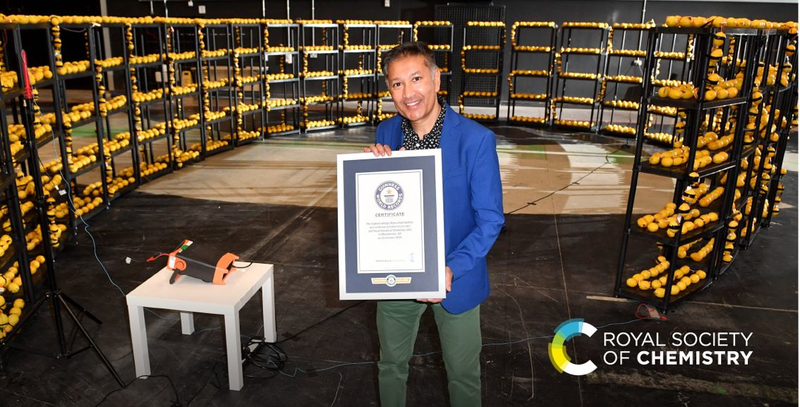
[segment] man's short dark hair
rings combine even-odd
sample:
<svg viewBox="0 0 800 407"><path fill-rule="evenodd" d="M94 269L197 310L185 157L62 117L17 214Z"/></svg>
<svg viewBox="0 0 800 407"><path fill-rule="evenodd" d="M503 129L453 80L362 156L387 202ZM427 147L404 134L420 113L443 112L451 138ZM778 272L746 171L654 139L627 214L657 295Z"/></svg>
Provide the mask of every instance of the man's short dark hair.
<svg viewBox="0 0 800 407"><path fill-rule="evenodd" d="M388 67L390 63L397 59L401 59L406 57L423 56L425 60L425 64L429 69L434 70L437 68L433 52L428 47L427 43L420 41L412 42L403 43L393 48L382 56L382 70L385 76L388 74Z"/></svg>

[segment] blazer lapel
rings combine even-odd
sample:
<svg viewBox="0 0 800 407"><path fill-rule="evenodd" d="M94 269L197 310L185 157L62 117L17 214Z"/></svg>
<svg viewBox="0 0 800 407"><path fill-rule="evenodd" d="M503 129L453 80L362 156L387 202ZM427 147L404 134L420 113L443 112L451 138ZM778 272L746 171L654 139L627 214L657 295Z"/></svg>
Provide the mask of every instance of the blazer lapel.
<svg viewBox="0 0 800 407"><path fill-rule="evenodd" d="M457 131L457 127L459 126L461 117L447 105L440 143L440 149L442 150L443 164L443 171L446 173L447 163L453 161L451 158L455 158L458 154L457 147L460 135Z"/></svg>

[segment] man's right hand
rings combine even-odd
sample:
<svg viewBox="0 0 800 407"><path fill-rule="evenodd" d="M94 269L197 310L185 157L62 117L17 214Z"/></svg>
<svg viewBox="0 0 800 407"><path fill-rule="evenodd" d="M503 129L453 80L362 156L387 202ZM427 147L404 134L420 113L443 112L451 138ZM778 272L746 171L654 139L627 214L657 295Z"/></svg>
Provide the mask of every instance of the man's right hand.
<svg viewBox="0 0 800 407"><path fill-rule="evenodd" d="M368 146L364 148L364 153L373 153L374 157L391 156L392 152L390 145L379 144L373 144ZM402 147L397 151L404 151L406 148Z"/></svg>

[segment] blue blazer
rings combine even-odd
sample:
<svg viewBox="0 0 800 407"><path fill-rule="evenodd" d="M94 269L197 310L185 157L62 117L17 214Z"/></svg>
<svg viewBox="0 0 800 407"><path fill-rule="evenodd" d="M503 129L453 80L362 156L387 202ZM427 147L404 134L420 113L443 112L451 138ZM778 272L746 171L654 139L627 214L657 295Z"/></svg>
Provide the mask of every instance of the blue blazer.
<svg viewBox="0 0 800 407"><path fill-rule="evenodd" d="M495 133L472 120L465 118L447 106L440 143L443 169L443 193L446 263L453 272L452 287L442 304L447 311L457 314L470 310L485 300L490 292L487 266L485 257L495 241L504 223L502 190L496 146ZM376 143L388 144L394 152L403 146L402 117L398 115L381 123L377 129Z"/></svg>

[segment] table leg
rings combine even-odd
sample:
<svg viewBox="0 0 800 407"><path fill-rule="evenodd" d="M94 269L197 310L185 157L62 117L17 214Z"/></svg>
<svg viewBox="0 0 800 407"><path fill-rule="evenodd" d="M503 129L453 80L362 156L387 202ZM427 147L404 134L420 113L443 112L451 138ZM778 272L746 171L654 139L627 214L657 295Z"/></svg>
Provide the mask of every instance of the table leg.
<svg viewBox="0 0 800 407"><path fill-rule="evenodd" d="M144 308L139 306L133 306L129 305L128 308L131 332L132 348L134 359L136 377L150 375L151 371L150 366L144 312Z"/></svg>
<svg viewBox="0 0 800 407"><path fill-rule="evenodd" d="M194 324L193 313L189 312L180 312L181 326L183 336L184 335L192 335L195 331Z"/></svg>
<svg viewBox="0 0 800 407"><path fill-rule="evenodd" d="M242 350L240 333L239 314L237 310L224 314L228 366L229 384L230 390L239 391L243 386Z"/></svg>
<svg viewBox="0 0 800 407"><path fill-rule="evenodd" d="M277 341L277 333L274 300L274 274L270 272L270 275L262 286L262 309L264 328L264 337L266 342L273 343Z"/></svg>

